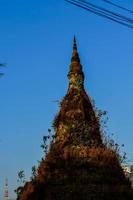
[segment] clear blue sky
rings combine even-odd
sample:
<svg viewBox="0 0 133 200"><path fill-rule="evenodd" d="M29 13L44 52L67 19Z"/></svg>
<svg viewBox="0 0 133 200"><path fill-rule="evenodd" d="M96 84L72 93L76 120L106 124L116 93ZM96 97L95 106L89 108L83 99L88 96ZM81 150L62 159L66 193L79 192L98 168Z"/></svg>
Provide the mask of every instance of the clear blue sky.
<svg viewBox="0 0 133 200"><path fill-rule="evenodd" d="M76 34L79 52L86 78L85 81L85 87L89 95L95 100L97 107L108 111L109 121L109 132L114 133L117 141L121 144L125 144L125 149L129 159L133 158L133 84L133 30L129 29L87 12L71 5L62 0L0 0L0 62L7 63L7 67L3 69L5 73L4 77L0 79L0 176L0 198L2 198L4 179L8 176L11 197L15 196L12 192L15 188L18 170L24 169L28 178L30 175L31 167L37 164L37 160L40 160L43 154L40 146L42 137L50 126L55 114L58 110L58 105L53 101L60 100L65 94L68 86L67 75L70 62L72 47L73 35ZM130 0L125 1L119 0L118 2L127 7L133 10L133 2ZM101 2L99 0L95 0L96 4Z"/></svg>

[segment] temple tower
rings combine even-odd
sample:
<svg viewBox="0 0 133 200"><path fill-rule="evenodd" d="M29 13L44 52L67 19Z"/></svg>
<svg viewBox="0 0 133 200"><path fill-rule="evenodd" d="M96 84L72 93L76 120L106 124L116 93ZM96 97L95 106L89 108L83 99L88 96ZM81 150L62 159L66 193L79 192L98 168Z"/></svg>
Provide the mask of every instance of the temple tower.
<svg viewBox="0 0 133 200"><path fill-rule="evenodd" d="M53 122L53 126L55 131L54 138L50 146L49 151L39 164L37 176L31 181L26 183L18 195L18 200L129 200L133 199L133 192L130 181L125 176L121 167L118 152L102 141L102 139L99 120L91 101L84 88L84 78L85 78L79 56L75 37L74 36L73 50L68 75L69 86L66 95L60 103L60 110Z"/></svg>

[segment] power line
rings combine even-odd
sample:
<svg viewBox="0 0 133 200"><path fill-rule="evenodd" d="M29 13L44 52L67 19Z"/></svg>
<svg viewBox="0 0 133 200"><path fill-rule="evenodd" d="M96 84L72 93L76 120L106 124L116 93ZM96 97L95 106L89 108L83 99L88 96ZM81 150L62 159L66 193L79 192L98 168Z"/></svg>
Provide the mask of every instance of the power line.
<svg viewBox="0 0 133 200"><path fill-rule="evenodd" d="M77 0L64 0L74 5L84 9L90 12L100 16L108 19L112 21L116 22L129 28L132 28L133 30L133 19L129 18L126 17L117 13L113 12L101 7L91 3L87 1L81 0L83 1Z"/></svg>
<svg viewBox="0 0 133 200"><path fill-rule="evenodd" d="M133 14L133 10L131 10L122 6L119 5L109 0L101 0L103 1L114 6L123 10L128 11L128 12Z"/></svg>
<svg viewBox="0 0 133 200"><path fill-rule="evenodd" d="M95 8L102 11L106 14L108 14L112 16L113 17L118 18L118 21L120 19L121 20L129 22L127 23L132 23L133 25L133 19L127 17L120 14L114 12L106 9L100 6L98 6L89 2L85 0L78 0L78 2L91 6L94 8Z"/></svg>

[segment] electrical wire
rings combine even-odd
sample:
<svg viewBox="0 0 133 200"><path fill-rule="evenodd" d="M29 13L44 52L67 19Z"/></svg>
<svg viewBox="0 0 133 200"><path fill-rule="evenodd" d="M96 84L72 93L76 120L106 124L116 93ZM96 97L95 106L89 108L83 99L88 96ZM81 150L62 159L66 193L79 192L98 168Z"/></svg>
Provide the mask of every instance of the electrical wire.
<svg viewBox="0 0 133 200"><path fill-rule="evenodd" d="M125 11L129 11L128 12L133 14L133 10L131 10L122 6L119 5L109 0L101 0L116 7L121 9Z"/></svg>
<svg viewBox="0 0 133 200"><path fill-rule="evenodd" d="M124 16L113 12L101 7L95 5L83 0L82 1L78 0L64 0L67 1L67 2L79 7L84 9L90 12L100 16L108 19L112 21L116 22L129 28L133 29L133 20Z"/></svg>
<svg viewBox="0 0 133 200"><path fill-rule="evenodd" d="M127 17L120 14L114 12L106 9L100 6L95 5L85 0L78 0L77 2L92 6L92 7L102 11L106 13L104 14L108 14L112 16L113 17L115 17L121 20L126 21L129 23L132 23L133 25L133 19Z"/></svg>

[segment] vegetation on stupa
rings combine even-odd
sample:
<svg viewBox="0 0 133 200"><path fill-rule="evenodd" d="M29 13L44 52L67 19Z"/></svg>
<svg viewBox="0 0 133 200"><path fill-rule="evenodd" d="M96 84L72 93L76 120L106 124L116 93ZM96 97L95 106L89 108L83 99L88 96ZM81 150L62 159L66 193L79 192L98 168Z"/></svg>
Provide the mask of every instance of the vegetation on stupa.
<svg viewBox="0 0 133 200"><path fill-rule="evenodd" d="M86 93L84 87L84 75L77 50L76 41L74 37L74 43L72 56L69 73L68 72L69 85L67 93L60 104L60 110L53 122L55 134L51 136L51 130L49 130L49 135L44 137L42 147L44 150L45 156L40 163L37 170L35 172L31 181L25 183L24 187L18 189L18 200L128 200L133 199L133 192L130 181L125 176L120 163L121 158L119 154L119 147L115 143L104 140L102 134L102 130L100 122L100 113L97 113L94 108L90 98ZM48 149L47 143L47 139L49 139L52 138Z"/></svg>

